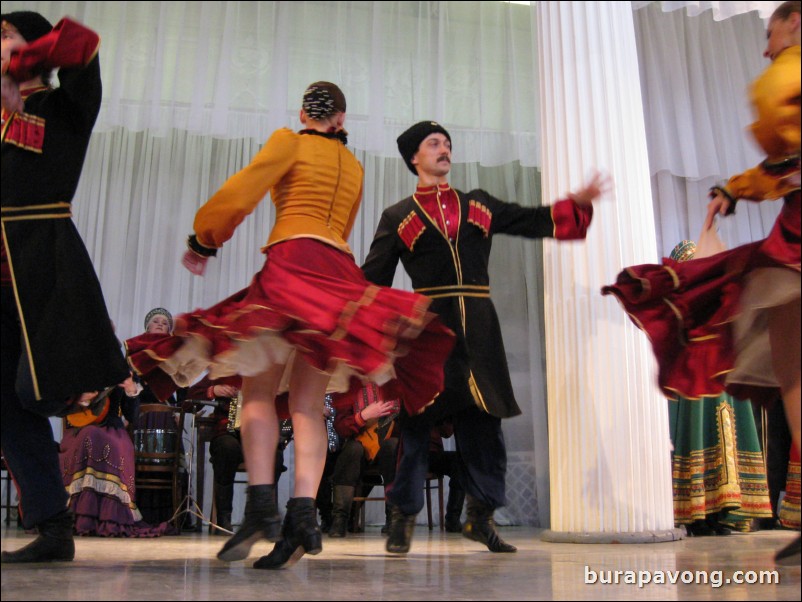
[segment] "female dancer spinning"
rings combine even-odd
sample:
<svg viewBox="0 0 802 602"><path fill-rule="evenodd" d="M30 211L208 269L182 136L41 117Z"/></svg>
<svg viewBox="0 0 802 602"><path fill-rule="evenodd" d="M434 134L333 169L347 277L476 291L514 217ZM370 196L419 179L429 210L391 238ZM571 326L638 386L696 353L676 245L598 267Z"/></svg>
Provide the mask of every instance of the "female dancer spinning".
<svg viewBox="0 0 802 602"><path fill-rule="evenodd" d="M443 364L453 344L453 334L429 314L427 297L368 284L355 263L347 242L361 199L363 168L345 146L345 98L337 85L318 81L305 91L299 118L306 129L296 133L284 128L275 132L249 165L234 176L198 211L184 264L199 274L210 256L231 237L238 224L251 213L269 190L276 209L276 223L263 250L267 260L249 287L211 308L177 317L175 337L139 337L128 342L131 365L145 378L163 385L165 373L179 386L189 386L207 367L212 379L237 374L243 376L242 440L249 480L244 522L219 553L220 560L243 560L256 540L279 541L272 552L255 563L255 568L278 568L323 548L313 505L325 462L327 440L322 411L326 390L346 390L351 376L391 385L413 413L431 401L443 387ZM278 513L273 467L278 436L275 396L287 387L295 440L295 484L282 527Z"/></svg>
<svg viewBox="0 0 802 602"><path fill-rule="evenodd" d="M768 238L703 259L681 264L666 259L664 266L634 266L621 273L615 285L602 289L619 297L629 314L649 335L660 366L660 386L679 391L685 382L717 376L726 377L727 392L738 398L761 402L776 399L778 387L783 399L794 446L800 449L800 26L800 0L786 1L775 10L768 24L766 56L773 62L753 84L752 101L758 116L751 130L768 157L760 165L732 178L723 186L714 188L714 197L709 206L705 229L710 228L716 215L733 213L737 198L758 201L784 198L783 207ZM688 333L705 326L717 343L704 364L687 362ZM778 554L777 560L799 562L800 538Z"/></svg>

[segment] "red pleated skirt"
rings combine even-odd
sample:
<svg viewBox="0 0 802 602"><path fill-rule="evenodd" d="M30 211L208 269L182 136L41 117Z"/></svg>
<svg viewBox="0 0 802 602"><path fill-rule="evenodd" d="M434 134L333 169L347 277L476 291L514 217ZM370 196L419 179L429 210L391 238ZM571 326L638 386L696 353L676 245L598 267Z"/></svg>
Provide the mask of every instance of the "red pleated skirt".
<svg viewBox="0 0 802 602"><path fill-rule="evenodd" d="M329 391L345 391L370 380L386 387L388 395L400 397L410 412L417 413L430 403L444 387L443 366L454 345L454 334L429 311L430 300L424 296L368 283L351 255L316 239L298 238L269 246L263 268L257 273L249 286L212 307L177 316L174 335L142 335L126 341L130 364L160 397L177 388L191 385L207 370L213 379L237 375L244 377L259 375L274 364L286 365L301 358L316 368L331 375Z"/></svg>
<svg viewBox="0 0 802 602"><path fill-rule="evenodd" d="M615 284L603 288L601 293L615 295L636 325L648 335L658 363L660 386L669 397L678 394L690 399L719 394L725 390L736 398L765 403L775 400L780 392L772 370L765 312L772 308L800 298L800 195L798 191L786 197L781 213L768 238L704 258L678 262L665 258L662 265L641 265L628 268L620 273Z"/></svg>

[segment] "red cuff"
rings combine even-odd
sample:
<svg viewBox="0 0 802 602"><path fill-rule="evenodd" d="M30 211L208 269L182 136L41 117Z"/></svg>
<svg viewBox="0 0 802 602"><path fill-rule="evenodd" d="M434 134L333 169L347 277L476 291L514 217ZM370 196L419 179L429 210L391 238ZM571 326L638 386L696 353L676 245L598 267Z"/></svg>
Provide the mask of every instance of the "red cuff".
<svg viewBox="0 0 802 602"><path fill-rule="evenodd" d="M210 400L215 398L214 389L214 385L210 385L212 386L209 386L206 393L207 399L211 399Z"/></svg>
<svg viewBox="0 0 802 602"><path fill-rule="evenodd" d="M70 68L85 67L97 53L100 41L98 34L79 23L66 18L59 21L52 31L12 54L7 71L16 82L25 82L39 74L59 67Z"/></svg>
<svg viewBox="0 0 802 602"><path fill-rule="evenodd" d="M366 422L363 417L362 418L361 412L358 412L354 414L354 419L357 426L361 428L365 426Z"/></svg>
<svg viewBox="0 0 802 602"><path fill-rule="evenodd" d="M580 205L569 199L557 201L552 207L551 205L551 215L554 226L554 238L560 240L577 240L585 238L593 216L593 206L590 204L584 205Z"/></svg>

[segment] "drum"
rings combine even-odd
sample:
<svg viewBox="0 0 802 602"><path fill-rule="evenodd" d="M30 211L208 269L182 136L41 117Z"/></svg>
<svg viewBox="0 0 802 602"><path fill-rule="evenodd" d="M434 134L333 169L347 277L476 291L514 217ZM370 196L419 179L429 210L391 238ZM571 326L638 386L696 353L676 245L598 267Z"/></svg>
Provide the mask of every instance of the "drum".
<svg viewBox="0 0 802 602"><path fill-rule="evenodd" d="M137 429L133 431L134 444L134 448L137 452L146 453L157 453L170 454L176 452L177 429ZM168 464L172 461L167 458L141 458L138 463L147 464Z"/></svg>

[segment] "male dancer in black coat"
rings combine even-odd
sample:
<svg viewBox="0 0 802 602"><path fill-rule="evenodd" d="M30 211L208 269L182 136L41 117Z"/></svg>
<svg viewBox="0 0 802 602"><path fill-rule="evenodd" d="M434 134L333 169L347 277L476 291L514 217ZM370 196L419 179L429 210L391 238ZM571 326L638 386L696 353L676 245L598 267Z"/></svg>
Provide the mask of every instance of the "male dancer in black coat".
<svg viewBox="0 0 802 602"><path fill-rule="evenodd" d="M368 279L378 284L391 286L399 259L411 279L415 291L433 298L431 309L457 335L457 343L445 366L446 389L419 415L402 417L401 454L396 478L387 496L393 508L386 548L390 553L408 553L416 516L423 506L423 486L428 466L429 443L432 427L447 416L453 423L458 453L462 462L462 482L467 495L467 518L462 535L485 544L491 552L516 552L516 548L500 539L493 519L494 509L505 505L506 450L500 420L521 414L513 393L498 319L490 295L488 264L493 235L508 234L533 238L552 237L563 240L584 239L592 217L592 201L600 196L608 181L597 175L585 188L550 206L531 208L502 201L479 189L465 193L451 188L447 179L451 165L451 139L449 133L437 122L425 121L413 125L398 138L398 148L409 169L419 177L415 194L384 210L363 270Z"/></svg>

